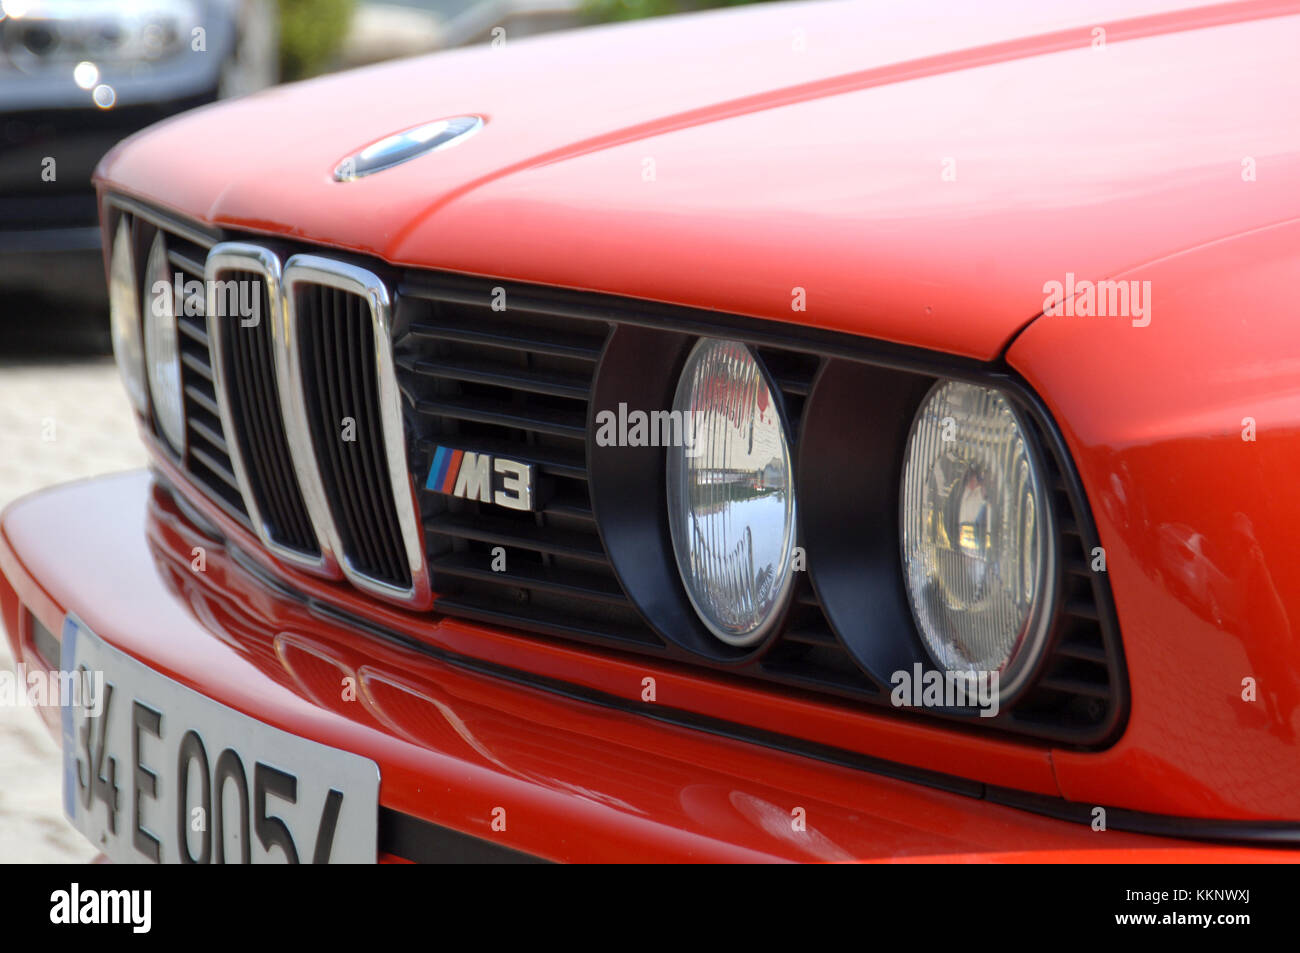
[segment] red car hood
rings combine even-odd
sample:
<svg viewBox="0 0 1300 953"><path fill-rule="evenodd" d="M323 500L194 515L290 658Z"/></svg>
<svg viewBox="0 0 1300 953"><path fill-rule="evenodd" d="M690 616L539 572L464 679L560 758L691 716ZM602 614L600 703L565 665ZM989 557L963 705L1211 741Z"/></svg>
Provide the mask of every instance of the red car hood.
<svg viewBox="0 0 1300 953"><path fill-rule="evenodd" d="M1300 10L1295 3L1260 2L1188 8L1157 0L1097 0L1051 5L1001 0L959 16L925 0L899 10L882 3L799 3L666 19L449 52L296 84L185 114L126 142L103 160L99 183L220 226L290 236L375 255L391 262L621 294L827 327L978 358L995 357L1017 330L1042 310L1046 282L1105 277L1183 249L1300 215L1300 69ZM486 128L462 144L351 183L332 181L338 161L396 130L459 113L484 116Z"/></svg>

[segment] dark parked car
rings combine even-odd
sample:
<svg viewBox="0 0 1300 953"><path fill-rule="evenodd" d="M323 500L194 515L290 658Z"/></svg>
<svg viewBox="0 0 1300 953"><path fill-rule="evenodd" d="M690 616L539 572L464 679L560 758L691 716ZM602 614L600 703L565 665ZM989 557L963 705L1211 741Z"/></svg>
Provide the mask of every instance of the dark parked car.
<svg viewBox="0 0 1300 953"><path fill-rule="evenodd" d="M96 201L89 177L97 162L118 140L165 117L225 96L258 88L274 80L275 29L270 0L4 0L0 5L0 302L10 303L25 291L40 292L100 307L106 300Z"/></svg>

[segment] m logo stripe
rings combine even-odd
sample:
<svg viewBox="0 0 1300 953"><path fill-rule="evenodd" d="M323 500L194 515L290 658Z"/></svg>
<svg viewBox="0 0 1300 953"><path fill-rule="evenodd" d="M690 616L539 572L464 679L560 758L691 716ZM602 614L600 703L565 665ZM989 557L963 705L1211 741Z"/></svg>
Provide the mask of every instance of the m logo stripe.
<svg viewBox="0 0 1300 953"><path fill-rule="evenodd" d="M443 493L452 493L464 452L443 446L438 446L435 452L426 483L426 489Z"/></svg>
<svg viewBox="0 0 1300 953"><path fill-rule="evenodd" d="M454 488L457 476L460 469L464 451L457 449L449 453L450 459L445 478L442 485L442 493L452 493Z"/></svg>

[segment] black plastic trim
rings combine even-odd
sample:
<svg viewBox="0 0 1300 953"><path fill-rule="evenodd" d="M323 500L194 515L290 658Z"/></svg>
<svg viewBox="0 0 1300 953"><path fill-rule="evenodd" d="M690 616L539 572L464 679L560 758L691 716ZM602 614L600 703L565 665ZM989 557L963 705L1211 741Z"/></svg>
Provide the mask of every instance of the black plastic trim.
<svg viewBox="0 0 1300 953"><path fill-rule="evenodd" d="M551 861L429 822L389 808L380 807L378 822L378 850L417 863L434 864L543 864Z"/></svg>

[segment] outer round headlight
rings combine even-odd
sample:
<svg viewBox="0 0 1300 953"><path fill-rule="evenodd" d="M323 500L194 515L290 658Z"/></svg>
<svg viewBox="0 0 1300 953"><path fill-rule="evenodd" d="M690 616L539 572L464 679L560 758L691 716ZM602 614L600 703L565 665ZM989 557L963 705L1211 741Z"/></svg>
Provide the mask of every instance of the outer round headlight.
<svg viewBox="0 0 1300 953"><path fill-rule="evenodd" d="M669 521L676 561L690 601L707 628L719 639L734 646L749 646L763 639L780 615L791 585L796 509L791 458L778 407L766 375L746 345L734 341L702 339L689 355L677 386L673 410L684 436L667 450L667 489Z"/></svg>
<svg viewBox="0 0 1300 953"><path fill-rule="evenodd" d="M155 419L162 434L177 453L183 453L185 448L185 432L179 346L176 318L176 298L163 236L159 233L152 245L146 269L147 306L144 323L145 353L147 372Z"/></svg>
<svg viewBox="0 0 1300 953"><path fill-rule="evenodd" d="M1008 695L1019 687L1043 649L1050 613L1055 557L1051 511L1044 482L1026 430L1011 403L996 389L952 381L938 382L917 411L907 449L901 503L902 554L909 601L925 645L940 668L956 672L998 672L1000 695Z"/></svg>
<svg viewBox="0 0 1300 953"><path fill-rule="evenodd" d="M112 343L116 362L131 404L141 414L146 413L148 407L141 336L139 297L129 226L124 215L119 221L110 257L109 294Z"/></svg>

